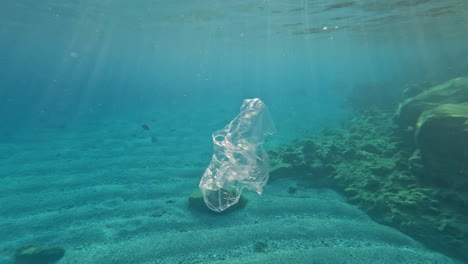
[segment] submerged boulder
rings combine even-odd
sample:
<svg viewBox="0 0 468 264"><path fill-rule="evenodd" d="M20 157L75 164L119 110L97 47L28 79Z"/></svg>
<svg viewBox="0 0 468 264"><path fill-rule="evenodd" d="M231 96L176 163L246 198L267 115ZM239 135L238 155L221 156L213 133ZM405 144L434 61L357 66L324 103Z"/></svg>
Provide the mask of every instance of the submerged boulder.
<svg viewBox="0 0 468 264"><path fill-rule="evenodd" d="M416 124L415 140L418 148L420 149L426 173L425 180L429 180L436 184L458 188L464 188L468 187L468 102L459 104L442 104L434 108L424 111L420 116Z"/></svg>
<svg viewBox="0 0 468 264"><path fill-rule="evenodd" d="M396 123L402 130L410 130L416 126L416 122L423 112L434 108L442 104L455 104L468 102L468 77L458 77L450 80L433 87L413 97L404 100L399 106L395 118Z"/></svg>
<svg viewBox="0 0 468 264"><path fill-rule="evenodd" d="M428 184L444 187L463 188L468 187L468 77L459 77L447 81L424 91L417 95L407 99L400 104L394 119L399 127L413 143L415 153L414 157L421 156L420 163L415 163L416 159L409 160L411 170L419 179Z"/></svg>

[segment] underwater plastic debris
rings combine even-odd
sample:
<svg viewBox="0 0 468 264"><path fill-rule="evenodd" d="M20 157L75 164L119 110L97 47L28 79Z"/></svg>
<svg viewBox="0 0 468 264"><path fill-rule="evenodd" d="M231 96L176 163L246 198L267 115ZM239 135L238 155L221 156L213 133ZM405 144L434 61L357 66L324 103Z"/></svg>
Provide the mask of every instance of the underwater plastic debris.
<svg viewBox="0 0 468 264"><path fill-rule="evenodd" d="M259 98L244 100L239 113L226 127L213 133L214 153L210 164L203 174L199 186L203 194L206 205L213 211L221 212L238 202L243 189L243 187L261 194L264 186L268 180L269 176L269 157L262 147L265 137L274 133L275 129L273 122L266 106Z"/></svg>

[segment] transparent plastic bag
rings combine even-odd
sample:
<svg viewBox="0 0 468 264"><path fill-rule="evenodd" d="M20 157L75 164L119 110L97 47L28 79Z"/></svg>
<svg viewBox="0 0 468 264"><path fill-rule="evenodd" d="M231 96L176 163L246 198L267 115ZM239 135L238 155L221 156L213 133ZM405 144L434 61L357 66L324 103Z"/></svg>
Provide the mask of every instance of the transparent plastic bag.
<svg viewBox="0 0 468 264"><path fill-rule="evenodd" d="M263 147L265 137L274 133L275 129L273 122L266 106L259 98L253 99L246 99L241 107L240 113L224 128L213 133L214 153L210 164L203 174L199 186L203 193L206 205L213 211L221 212L238 202L243 189L246 188L261 194L269 176L269 158Z"/></svg>

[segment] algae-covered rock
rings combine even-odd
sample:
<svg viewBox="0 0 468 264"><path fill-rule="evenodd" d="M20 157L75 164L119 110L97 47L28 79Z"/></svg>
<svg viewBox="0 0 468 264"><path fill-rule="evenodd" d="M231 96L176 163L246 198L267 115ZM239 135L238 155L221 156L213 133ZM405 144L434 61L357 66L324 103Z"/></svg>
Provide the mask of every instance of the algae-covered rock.
<svg viewBox="0 0 468 264"><path fill-rule="evenodd" d="M400 105L394 120L403 131L407 131L417 149L414 153L420 154L421 160L416 159L418 155L413 155L409 161L411 172L427 183L444 187L454 187L462 189L468 186L468 77L459 77L442 83L405 100Z"/></svg>
<svg viewBox="0 0 468 264"><path fill-rule="evenodd" d="M20 248L16 250L13 261L13 264L49 264L54 263L61 259L64 255L65 251L63 248L59 247L42 248L37 246L32 245L28 245Z"/></svg>
<svg viewBox="0 0 468 264"><path fill-rule="evenodd" d="M461 77L452 79L441 84L433 87L413 97L407 99L400 104L395 117L395 121L399 127L405 130L412 127L414 128L419 117L425 111L436 107L442 104L455 104L468 102L468 77Z"/></svg>
<svg viewBox="0 0 468 264"><path fill-rule="evenodd" d="M426 173L426 177L437 184L441 184L458 188L464 188L468 187L468 103L460 104L443 104L422 113L417 122L415 137L419 149L420 149Z"/></svg>
<svg viewBox="0 0 468 264"><path fill-rule="evenodd" d="M248 201L248 199L243 195L240 196L238 203L221 212L216 212L209 209L205 203L202 191L200 189L196 189L190 196L188 200L188 206L190 210L204 213L215 214L221 214L221 215L230 213L236 210L242 209L243 208L247 205Z"/></svg>

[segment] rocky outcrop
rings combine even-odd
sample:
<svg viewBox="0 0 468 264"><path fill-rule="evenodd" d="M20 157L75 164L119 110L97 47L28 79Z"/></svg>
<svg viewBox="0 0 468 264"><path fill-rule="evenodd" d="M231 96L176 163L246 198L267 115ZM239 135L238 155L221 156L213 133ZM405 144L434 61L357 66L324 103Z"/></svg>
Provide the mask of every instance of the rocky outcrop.
<svg viewBox="0 0 468 264"><path fill-rule="evenodd" d="M270 151L271 163L273 170L270 174L272 180L283 177L297 177L297 188L306 188L310 186L325 185L336 189L344 194L350 202L365 211L377 221L397 228L422 242L431 248L468 262L468 192L426 183L419 178L425 176L424 159L420 150L416 151L402 142L392 122L391 114L374 111L356 115L339 130L326 130L320 136L300 140L296 144ZM420 130L421 136L426 132Z"/></svg>
<svg viewBox="0 0 468 264"><path fill-rule="evenodd" d="M420 116L416 125L415 139L417 148L420 149L425 173L422 175L421 180L437 185L455 189L468 190L468 103L462 103L460 104L442 104L434 108L424 111Z"/></svg>
<svg viewBox="0 0 468 264"><path fill-rule="evenodd" d="M452 79L441 84L433 87L413 97L407 99L399 105L395 118L395 122L401 129L406 130L417 127L416 126L417 121L423 112L434 108L442 104L455 104L468 102L468 77L461 77Z"/></svg>
<svg viewBox="0 0 468 264"><path fill-rule="evenodd" d="M468 77L459 77L445 82L424 91L406 100L400 104L395 117L395 121L401 131L410 136L414 149L413 159L410 160L412 171L422 181L435 186L453 188L462 190L468 188Z"/></svg>

